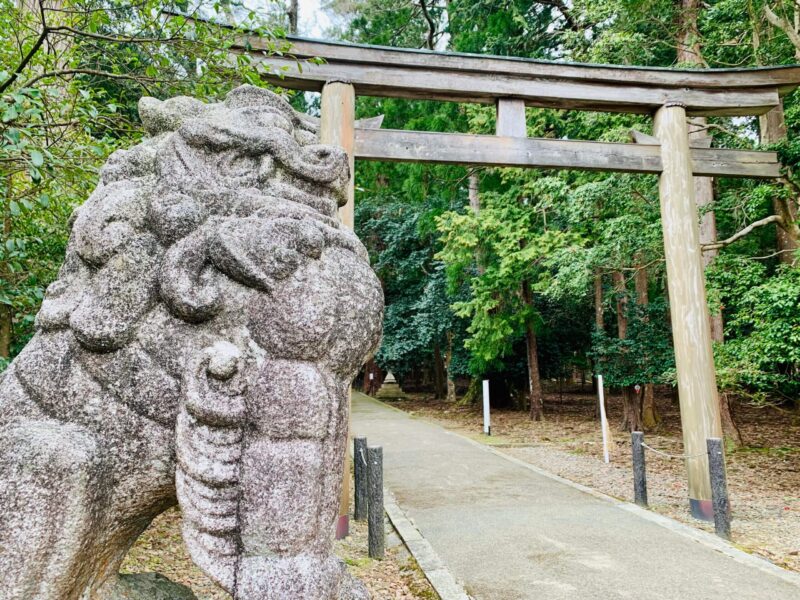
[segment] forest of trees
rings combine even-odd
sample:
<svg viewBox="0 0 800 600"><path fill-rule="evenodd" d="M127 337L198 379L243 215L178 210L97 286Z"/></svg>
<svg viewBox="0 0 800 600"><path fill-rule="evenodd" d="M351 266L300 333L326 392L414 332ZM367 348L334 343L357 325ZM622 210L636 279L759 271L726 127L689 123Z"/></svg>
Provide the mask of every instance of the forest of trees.
<svg viewBox="0 0 800 600"><path fill-rule="evenodd" d="M528 408L533 419L546 418L541 381L570 378L576 373L602 373L608 385L620 390L625 400L624 428L653 428L659 419L653 398L654 385L672 384L675 379L656 177L505 169L473 170L447 166L364 164L357 170L357 231L368 246L386 291L385 339L376 362L404 378L410 387L425 381L438 396L453 392L453 381L473 381L465 400L474 399L477 379L488 376L508 383L517 406ZM794 63L800 55L799 4L788 1L609 0L532 2L517 0L335 0L327 4L345 18L338 36L355 42L570 61L687 68L742 67ZM729 435L738 434L728 418L730 401L800 406L800 270L797 266L797 183L792 172L798 158L792 130L800 124L794 95L785 104L786 133L779 114L760 119L722 118L691 120L692 138L720 147L777 149L786 168L785 178L775 182L698 178L696 182L719 386ZM359 116L385 115L384 128L494 133L495 107L361 98ZM651 133L651 117L528 108L529 136L629 142L630 129Z"/></svg>
<svg viewBox="0 0 800 600"><path fill-rule="evenodd" d="M383 346L368 369L394 372L404 385L469 402L484 376L506 382L510 399L537 419L548 417L541 382L571 378L576 373L599 373L625 396L625 428L652 427L658 422L652 387L674 383L674 368L656 178L652 176L399 164L363 163L356 172L356 226L383 284L387 303ZM0 362L12 358L29 339L41 297L63 258L70 212L91 193L99 166L114 149L135 143L141 134L135 108L138 97L186 94L215 100L240 82L260 83L258 72L243 55L230 59L231 30L212 23L218 21L258 30L281 48L284 34L297 28L298 2L125 2L118 0L0 0L0 63L0 193L3 223L0 244ZM337 25L327 36L363 43L569 61L686 68L749 67L800 62L800 4L790 0L370 0L328 0L323 3ZM761 119L719 118L692 120L693 138L716 147L778 149L786 175L775 182L698 178L697 189L718 380L725 410L730 402L768 403L800 409L800 277L797 212L800 180L793 175L800 156L795 130L800 126L800 102L792 94L785 99L785 120L775 113ZM358 117L383 115L386 128L494 133L495 107L358 97ZM631 129L651 133L651 117L528 108L529 136L628 142ZM294 94L296 106L314 111L314 97ZM197 13L213 22L191 23L180 15Z"/></svg>

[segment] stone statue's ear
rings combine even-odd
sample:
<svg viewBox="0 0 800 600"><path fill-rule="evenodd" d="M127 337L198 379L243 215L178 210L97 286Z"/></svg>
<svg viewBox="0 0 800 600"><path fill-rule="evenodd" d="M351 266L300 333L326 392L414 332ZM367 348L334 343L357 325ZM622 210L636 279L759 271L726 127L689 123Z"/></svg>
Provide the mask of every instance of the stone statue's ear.
<svg viewBox="0 0 800 600"><path fill-rule="evenodd" d="M205 235L201 229L175 243L167 252L161 268L159 283L161 296L170 311L176 316L184 320L195 323L207 321L220 312L223 307L222 295L216 280L218 275L212 265L208 264Z"/></svg>

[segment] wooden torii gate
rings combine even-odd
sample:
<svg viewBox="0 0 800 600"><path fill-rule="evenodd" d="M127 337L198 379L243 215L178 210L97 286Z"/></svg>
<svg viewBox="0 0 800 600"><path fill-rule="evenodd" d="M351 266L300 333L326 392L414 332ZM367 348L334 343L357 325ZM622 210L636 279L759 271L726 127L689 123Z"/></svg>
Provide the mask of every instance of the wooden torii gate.
<svg viewBox="0 0 800 600"><path fill-rule="evenodd" d="M709 519L712 515L706 439L722 435L699 233L699 220L693 176L774 178L780 175L776 153L692 147L687 130L687 116L747 116L782 110L780 98L800 85L800 66L745 69L688 70L563 63L524 59L391 48L291 38L291 55L268 55L268 47L259 37L243 37L233 51L250 54L264 66L264 77L276 85L291 89L322 92L321 141L344 147L350 156L351 172L355 160L402 161L501 167L528 167L650 173L660 174L660 202L684 444L689 486L690 507L694 516ZM495 136L358 128L354 120L356 95L493 104L497 106L497 127ZM527 138L525 118L525 106L654 115L654 137L643 136L644 143L619 143ZM347 205L340 210L341 222L353 228L353 175ZM346 474L341 525L346 532L349 480ZM304 62L315 57L323 61Z"/></svg>

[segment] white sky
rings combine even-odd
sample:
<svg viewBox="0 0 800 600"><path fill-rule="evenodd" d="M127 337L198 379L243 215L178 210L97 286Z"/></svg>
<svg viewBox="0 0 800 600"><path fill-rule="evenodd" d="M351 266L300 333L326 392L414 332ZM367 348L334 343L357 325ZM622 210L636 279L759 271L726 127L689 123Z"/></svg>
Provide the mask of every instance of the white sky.
<svg viewBox="0 0 800 600"><path fill-rule="evenodd" d="M299 22L298 24L299 34L306 37L320 38L324 37L325 30L331 27L332 23L329 15L321 9L321 0L299 0Z"/></svg>

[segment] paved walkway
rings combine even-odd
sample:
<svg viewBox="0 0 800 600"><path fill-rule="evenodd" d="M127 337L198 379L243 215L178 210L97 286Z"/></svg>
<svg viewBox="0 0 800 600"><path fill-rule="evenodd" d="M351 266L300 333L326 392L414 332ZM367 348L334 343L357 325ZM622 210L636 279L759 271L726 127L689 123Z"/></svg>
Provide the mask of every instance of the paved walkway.
<svg viewBox="0 0 800 600"><path fill-rule="evenodd" d="M800 588L775 568L752 557L726 555L682 532L688 529L656 516L641 516L641 511L601 499L512 461L436 425L414 418L354 391L352 428L354 435L367 436L370 444L384 446L385 485L469 594L478 600L601 600L800 600Z"/></svg>

